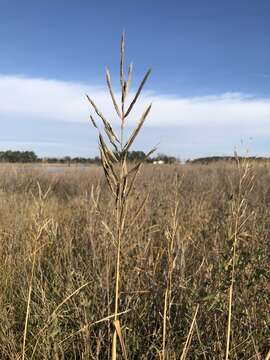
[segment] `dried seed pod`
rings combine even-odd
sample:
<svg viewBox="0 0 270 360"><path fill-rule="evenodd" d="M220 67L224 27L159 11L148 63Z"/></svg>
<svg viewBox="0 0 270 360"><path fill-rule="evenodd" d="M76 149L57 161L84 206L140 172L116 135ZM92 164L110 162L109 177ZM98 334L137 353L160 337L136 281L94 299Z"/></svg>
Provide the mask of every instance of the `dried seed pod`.
<svg viewBox="0 0 270 360"><path fill-rule="evenodd" d="M135 95L135 96L127 110L124 117L126 118L128 116L137 100L146 81L150 74L152 70L150 69L149 69L143 79Z"/></svg>

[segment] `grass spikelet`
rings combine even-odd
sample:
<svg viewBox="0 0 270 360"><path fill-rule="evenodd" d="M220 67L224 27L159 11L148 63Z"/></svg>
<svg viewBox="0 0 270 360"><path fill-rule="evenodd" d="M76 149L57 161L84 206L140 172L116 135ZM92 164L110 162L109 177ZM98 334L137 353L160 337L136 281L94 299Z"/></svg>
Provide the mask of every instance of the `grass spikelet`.
<svg viewBox="0 0 270 360"><path fill-rule="evenodd" d="M152 70L150 68L145 75L141 83L140 84L138 89L136 93L134 98L128 108L124 116L126 118L130 113L138 98L148 78L151 73Z"/></svg>

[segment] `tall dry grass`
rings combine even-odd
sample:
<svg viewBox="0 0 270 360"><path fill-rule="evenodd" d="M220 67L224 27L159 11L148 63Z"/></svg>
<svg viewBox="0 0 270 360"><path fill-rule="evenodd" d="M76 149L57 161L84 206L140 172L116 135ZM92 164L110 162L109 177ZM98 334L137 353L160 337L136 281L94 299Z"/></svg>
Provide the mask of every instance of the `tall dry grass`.
<svg viewBox="0 0 270 360"><path fill-rule="evenodd" d="M175 359L184 356L193 359L224 359L226 355L228 324L229 294L232 283L232 257L234 253L231 235L235 233L236 210L240 198L244 198L244 226L237 232L232 299L230 315L229 359L265 359L269 350L269 241L270 165L251 164L253 190L240 191L239 185L244 169L236 164L215 164L207 166L145 166L138 178L130 203L130 227L125 236L121 262L121 283L119 304L122 334L128 359ZM115 205L101 168L90 168L84 171L71 170L63 174L52 174L41 171L16 172L5 169L5 175L0 177L0 257L1 261L0 284L0 359L21 359L30 281L32 286L24 354L26 359L108 359L112 357L111 342L113 331L116 263L111 231L116 224L111 212ZM37 244L35 235L45 223L46 225ZM141 213L139 209L140 200L148 196ZM51 187L45 200L40 195L38 182L43 195ZM34 271L32 271L34 253L36 257ZM123 356L119 345L119 357Z"/></svg>
<svg viewBox="0 0 270 360"><path fill-rule="evenodd" d="M106 135L108 143L106 143L94 117L90 115L93 126L98 129L99 145L102 166L110 190L115 203L111 210L111 215L115 220L115 224L111 228L104 219L102 223L106 231L110 232L112 239L112 246L116 249L115 260L116 264L115 279L114 312L114 329L112 344L112 360L117 360L117 339L119 339L123 356L127 360L127 354L119 317L119 308L121 289L121 265L123 256L127 256L123 248L125 244L123 243L131 225L129 217L130 205L130 199L134 190L135 182L142 164L142 161L130 167L127 161L127 156L143 125L151 109L151 105L144 111L132 133L126 139L125 134L125 126L128 118L151 72L150 68L142 80L133 98L128 106L126 106L127 98L131 85L133 74L133 69L132 64L129 65L127 78L125 80L125 41L123 32L121 40L120 78L121 96L121 100L119 105L113 90L110 73L108 69L106 71L106 79L110 95L117 115L120 121L120 136L116 134L112 126L99 109L93 100L87 95L92 108L101 121ZM141 203L135 218L142 212L146 199L146 197ZM152 149L145 157L149 157L156 149ZM99 206L95 207L99 212Z"/></svg>

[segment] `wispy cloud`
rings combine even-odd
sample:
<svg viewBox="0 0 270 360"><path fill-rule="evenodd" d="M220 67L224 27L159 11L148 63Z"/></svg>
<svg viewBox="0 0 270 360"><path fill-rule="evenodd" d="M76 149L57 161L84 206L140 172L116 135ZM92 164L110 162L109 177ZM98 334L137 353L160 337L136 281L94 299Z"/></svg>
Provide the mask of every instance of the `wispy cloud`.
<svg viewBox="0 0 270 360"><path fill-rule="evenodd" d="M192 127L196 126L203 127L236 126L251 127L257 131L270 131L270 98L254 98L247 94L227 92L227 93L210 96L193 97L187 98L174 95L160 94L153 92L147 92L143 96L138 106L136 116L151 101L154 105L147 126L169 127L188 126ZM105 114L111 114L113 109L109 98L106 89L81 83L75 83L46 79L30 78L19 76L8 76L0 75L0 111L1 121L5 121L5 116L20 118L31 117L37 120L41 119L74 122L89 122L89 108L84 94L88 92ZM132 123L136 117L131 119Z"/></svg>
<svg viewBox="0 0 270 360"><path fill-rule="evenodd" d="M129 124L133 126L140 113L149 103L154 102L145 130L136 144L138 148L148 150L150 140L151 145L161 142L160 151L186 157L204 155L233 153L234 146L253 137L253 149L260 154L270 153L268 137L270 133L270 98L256 98L249 94L230 92L210 96L192 97L182 97L177 95L159 94L153 91L146 91L139 102L135 115L129 120ZM0 119L1 125L0 148L33 149L41 154L59 155L70 154L87 155L96 153L96 139L94 130L90 126L89 120L90 108L84 94L88 93L107 116L114 113L111 101L105 88L82 83L76 83L47 79L32 78L21 76L10 76L0 75ZM112 120L115 125L120 124L115 116Z"/></svg>

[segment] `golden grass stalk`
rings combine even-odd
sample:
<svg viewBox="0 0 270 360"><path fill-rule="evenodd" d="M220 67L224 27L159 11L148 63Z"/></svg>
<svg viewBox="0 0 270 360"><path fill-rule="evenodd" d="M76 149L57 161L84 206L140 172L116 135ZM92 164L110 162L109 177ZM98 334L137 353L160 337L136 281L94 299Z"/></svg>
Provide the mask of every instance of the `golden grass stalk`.
<svg viewBox="0 0 270 360"><path fill-rule="evenodd" d="M124 230L127 226L126 217L127 213L129 196L134 188L134 184L142 163L135 165L132 169L128 169L127 160L127 156L128 152L139 133L151 109L150 104L139 120L137 125L125 143L124 136L125 120L130 113L139 96L146 81L150 74L150 69L145 75L132 101L125 113L125 102L131 84L133 72L132 64L129 66L127 80L125 80L124 62L125 42L124 33L122 33L121 42L120 76L121 96L121 104L117 103L115 95L113 91L111 77L108 69L106 69L106 80L111 98L116 112L120 120L120 136L118 137L110 124L91 98L87 94L87 98L96 114L101 120L104 126L104 131L113 150L107 144L102 135L92 115L90 117L94 127L98 129L99 135L99 146L102 165L109 188L115 200L115 228L112 232L112 237L115 241L116 246L115 269L114 322L114 331L112 345L112 359L117 359L117 339L119 339L123 355L127 360L127 354L125 348L119 317L119 304L120 290L121 268L121 256ZM153 149L146 156L150 156L155 149ZM105 228L109 228L107 224L103 224Z"/></svg>
<svg viewBox="0 0 270 360"><path fill-rule="evenodd" d="M199 305L197 305L193 318L188 334L187 338L184 345L184 348L181 355L180 360L185 360L187 356L188 352L191 342L194 329L194 327L196 323L196 319L199 308Z"/></svg>
<svg viewBox="0 0 270 360"><path fill-rule="evenodd" d="M120 323L118 319L113 321L115 322L114 323L115 329L117 333L118 337L120 341L121 346L123 355L124 355L125 360L127 360L128 359L127 354L127 353L124 340L122 334Z"/></svg>
<svg viewBox="0 0 270 360"><path fill-rule="evenodd" d="M115 314L112 314L96 321L85 325L80 329L79 330L74 332L62 340L59 344L60 345L71 338L74 337L79 334L86 331L88 329L94 326L95 325L102 323L106 321L112 320L115 316ZM117 314L119 316L127 313L131 311L130 309L123 311Z"/></svg>
<svg viewBox="0 0 270 360"><path fill-rule="evenodd" d="M34 245L34 249L32 255L33 256L30 275L28 291L26 311L25 317L23 337L22 350L22 360L26 359L25 358L26 352L26 344L28 328L30 313L30 306L32 294L34 274L35 270L38 250L42 248L42 246L39 246L39 242L47 226L50 221L50 219L43 220L43 209L44 201L49 193L50 187L44 194L42 191L39 183L37 183L39 194L39 200L37 204L37 219L35 219L36 227L36 231L33 239Z"/></svg>
<svg viewBox="0 0 270 360"><path fill-rule="evenodd" d="M166 358L166 343L167 329L167 325L170 319L170 314L172 298L172 282L173 272L175 267L176 257L173 252L174 252L174 247L176 239L178 227L178 214L179 202L176 200L175 202L173 211L172 211L170 224L165 234L167 242L167 251L168 265L167 274L165 295L164 299L163 318L162 353L162 359L165 360Z"/></svg>

